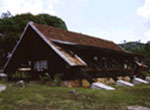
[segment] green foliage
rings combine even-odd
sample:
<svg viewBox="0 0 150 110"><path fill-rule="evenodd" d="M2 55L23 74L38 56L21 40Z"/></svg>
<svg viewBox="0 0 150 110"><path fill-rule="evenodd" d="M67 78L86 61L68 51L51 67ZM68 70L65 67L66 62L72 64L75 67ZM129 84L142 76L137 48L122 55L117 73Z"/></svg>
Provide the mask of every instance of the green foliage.
<svg viewBox="0 0 150 110"><path fill-rule="evenodd" d="M24 28L28 22L32 21L36 23L47 25L48 25L59 28L67 30L67 28L64 22L59 18L55 16L52 16L48 14L45 14L33 15L29 13L25 14L18 15L14 16L10 16L10 13L3 13L3 14L0 19L0 66L4 66L3 65L6 61L7 60L6 56L7 56L9 52L10 54L12 50L16 44L19 39L22 32L23 32Z"/></svg>
<svg viewBox="0 0 150 110"><path fill-rule="evenodd" d="M24 80L28 80L31 79L31 74L24 72L17 72L19 71L15 72L12 76L12 79L17 81L18 80L22 80L20 79Z"/></svg>
<svg viewBox="0 0 150 110"><path fill-rule="evenodd" d="M39 75L41 76L39 76L40 80L44 83L52 81L51 77L50 77L49 73L46 72L44 76Z"/></svg>
<svg viewBox="0 0 150 110"><path fill-rule="evenodd" d="M36 16L41 19L41 22L39 23L49 25L55 27L61 28L67 30L65 23L60 19L59 19L55 16L51 17L47 14L40 14Z"/></svg>
<svg viewBox="0 0 150 110"><path fill-rule="evenodd" d="M138 42L126 42L128 43L120 44L121 48L122 47L126 50L131 52L140 54L144 54L145 50L144 49L145 44Z"/></svg>
<svg viewBox="0 0 150 110"><path fill-rule="evenodd" d="M146 44L138 42L126 42L122 44L119 44L121 47L130 52L144 55L146 59L145 58L146 62L150 62L150 42L147 42Z"/></svg>
<svg viewBox="0 0 150 110"><path fill-rule="evenodd" d="M0 18L4 18L11 17L12 16L10 12L8 11L3 13L2 13L0 17Z"/></svg>
<svg viewBox="0 0 150 110"><path fill-rule="evenodd" d="M63 74L56 74L54 78L54 83L57 83L55 84L59 86L62 80Z"/></svg>
<svg viewBox="0 0 150 110"><path fill-rule="evenodd" d="M62 79L63 74L57 74L55 75L53 81L50 75L48 74L50 73L45 73L44 75L40 74L42 75L39 75L40 80L45 84L45 83L49 83L54 84L57 86L60 86Z"/></svg>
<svg viewBox="0 0 150 110"><path fill-rule="evenodd" d="M146 59L149 63L150 61L150 42L148 42L145 46L144 48L146 52L145 51L145 55L147 59Z"/></svg>

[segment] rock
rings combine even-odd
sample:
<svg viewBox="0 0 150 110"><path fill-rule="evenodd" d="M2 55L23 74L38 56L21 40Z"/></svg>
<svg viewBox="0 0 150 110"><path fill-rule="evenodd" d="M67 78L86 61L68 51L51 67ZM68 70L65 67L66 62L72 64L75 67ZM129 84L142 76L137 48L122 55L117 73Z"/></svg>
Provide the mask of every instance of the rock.
<svg viewBox="0 0 150 110"><path fill-rule="evenodd" d="M83 79L82 82L82 87L90 87L91 86L89 82L85 79Z"/></svg>
<svg viewBox="0 0 150 110"><path fill-rule="evenodd" d="M75 91L77 90L73 89L68 92L71 94L75 94L77 92Z"/></svg>
<svg viewBox="0 0 150 110"><path fill-rule="evenodd" d="M25 82L22 80L18 80L20 81L16 82L16 86L20 86L24 88L25 88Z"/></svg>
<svg viewBox="0 0 150 110"><path fill-rule="evenodd" d="M123 77L118 77L118 80L123 80Z"/></svg>
<svg viewBox="0 0 150 110"><path fill-rule="evenodd" d="M148 84L148 82L140 78L134 78L133 81L134 84Z"/></svg>
<svg viewBox="0 0 150 110"><path fill-rule="evenodd" d="M149 84L150 82L150 77L146 77L145 79Z"/></svg>
<svg viewBox="0 0 150 110"><path fill-rule="evenodd" d="M145 107L136 105L132 106L128 106L127 109L128 110L150 110L150 108Z"/></svg>
<svg viewBox="0 0 150 110"><path fill-rule="evenodd" d="M121 86L128 86L133 87L134 85L134 84L121 80L117 80L116 85Z"/></svg>
<svg viewBox="0 0 150 110"><path fill-rule="evenodd" d="M0 77L7 77L7 74L3 73L0 73Z"/></svg>
<svg viewBox="0 0 150 110"><path fill-rule="evenodd" d="M67 87L68 85L68 81L62 81L60 84L60 86Z"/></svg>
<svg viewBox="0 0 150 110"><path fill-rule="evenodd" d="M122 78L124 79L122 80L129 82L131 81L130 77L126 76Z"/></svg>
<svg viewBox="0 0 150 110"><path fill-rule="evenodd" d="M0 92L6 89L6 86L4 85L0 85Z"/></svg>
<svg viewBox="0 0 150 110"><path fill-rule="evenodd" d="M95 82L105 83L103 84L108 84L108 78L97 78L97 81Z"/></svg>
<svg viewBox="0 0 150 110"><path fill-rule="evenodd" d="M68 81L68 86L71 87L79 87L80 85L79 81L77 80L70 80L72 81Z"/></svg>
<svg viewBox="0 0 150 110"><path fill-rule="evenodd" d="M115 82L112 78L109 78L108 82L107 80L107 84L115 84Z"/></svg>
<svg viewBox="0 0 150 110"><path fill-rule="evenodd" d="M109 86L99 82L95 83L92 83L91 88L94 89L98 89L111 90L115 90L115 88Z"/></svg>

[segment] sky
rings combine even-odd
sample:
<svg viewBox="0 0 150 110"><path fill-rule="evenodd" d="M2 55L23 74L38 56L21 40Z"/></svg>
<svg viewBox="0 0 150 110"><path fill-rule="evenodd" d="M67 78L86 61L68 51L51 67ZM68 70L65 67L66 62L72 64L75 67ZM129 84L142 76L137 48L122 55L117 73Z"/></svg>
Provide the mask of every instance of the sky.
<svg viewBox="0 0 150 110"><path fill-rule="evenodd" d="M10 11L12 15L20 14L29 12L33 14L46 13L57 16L64 20L68 28L68 30L76 32L93 36L112 41L116 43L122 43L125 41L140 41L145 43L149 41L150 41L150 0L0 0L0 13Z"/></svg>

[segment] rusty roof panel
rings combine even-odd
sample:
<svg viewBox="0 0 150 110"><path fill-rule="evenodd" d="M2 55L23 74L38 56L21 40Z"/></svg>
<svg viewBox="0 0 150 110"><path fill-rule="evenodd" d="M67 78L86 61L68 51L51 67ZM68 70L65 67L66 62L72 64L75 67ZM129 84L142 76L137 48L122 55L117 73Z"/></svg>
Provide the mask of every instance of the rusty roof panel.
<svg viewBox="0 0 150 110"><path fill-rule="evenodd" d="M59 40L61 41L75 43L78 45L91 46L102 48L110 49L118 51L120 51L124 52L124 50L119 47L119 46L114 43L113 42L98 38L93 37L86 35L76 33L68 31L62 29L56 28L49 26L33 23L34 26L46 37L49 42L51 42L50 38L51 39Z"/></svg>
<svg viewBox="0 0 150 110"><path fill-rule="evenodd" d="M72 55L71 52L67 51L61 47L55 44L56 45L53 44L58 51L64 56L67 61L69 61L72 66L86 66L86 64L80 57L76 55Z"/></svg>

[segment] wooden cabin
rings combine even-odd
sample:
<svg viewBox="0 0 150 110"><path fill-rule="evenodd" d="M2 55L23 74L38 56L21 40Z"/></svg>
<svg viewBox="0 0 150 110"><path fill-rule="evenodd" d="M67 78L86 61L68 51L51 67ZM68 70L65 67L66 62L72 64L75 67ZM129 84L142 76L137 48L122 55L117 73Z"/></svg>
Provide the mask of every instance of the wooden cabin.
<svg viewBox="0 0 150 110"><path fill-rule="evenodd" d="M104 77L110 77L115 78L119 76L124 76L128 75L131 76L135 75L139 73L138 66L135 61L137 61L143 57L139 55L130 53L124 50L116 44L111 41L108 41L103 39L97 38L90 36L76 33L56 28L49 26L38 24L31 22L29 22L25 28L20 38L11 55L6 63L4 67L4 71L8 74L9 78L17 71L22 67L26 65L30 71L30 74L37 78L39 74L43 74L44 72L48 72L52 78L57 74L63 74L63 80L83 79L87 79L89 82L93 82L93 78Z"/></svg>

